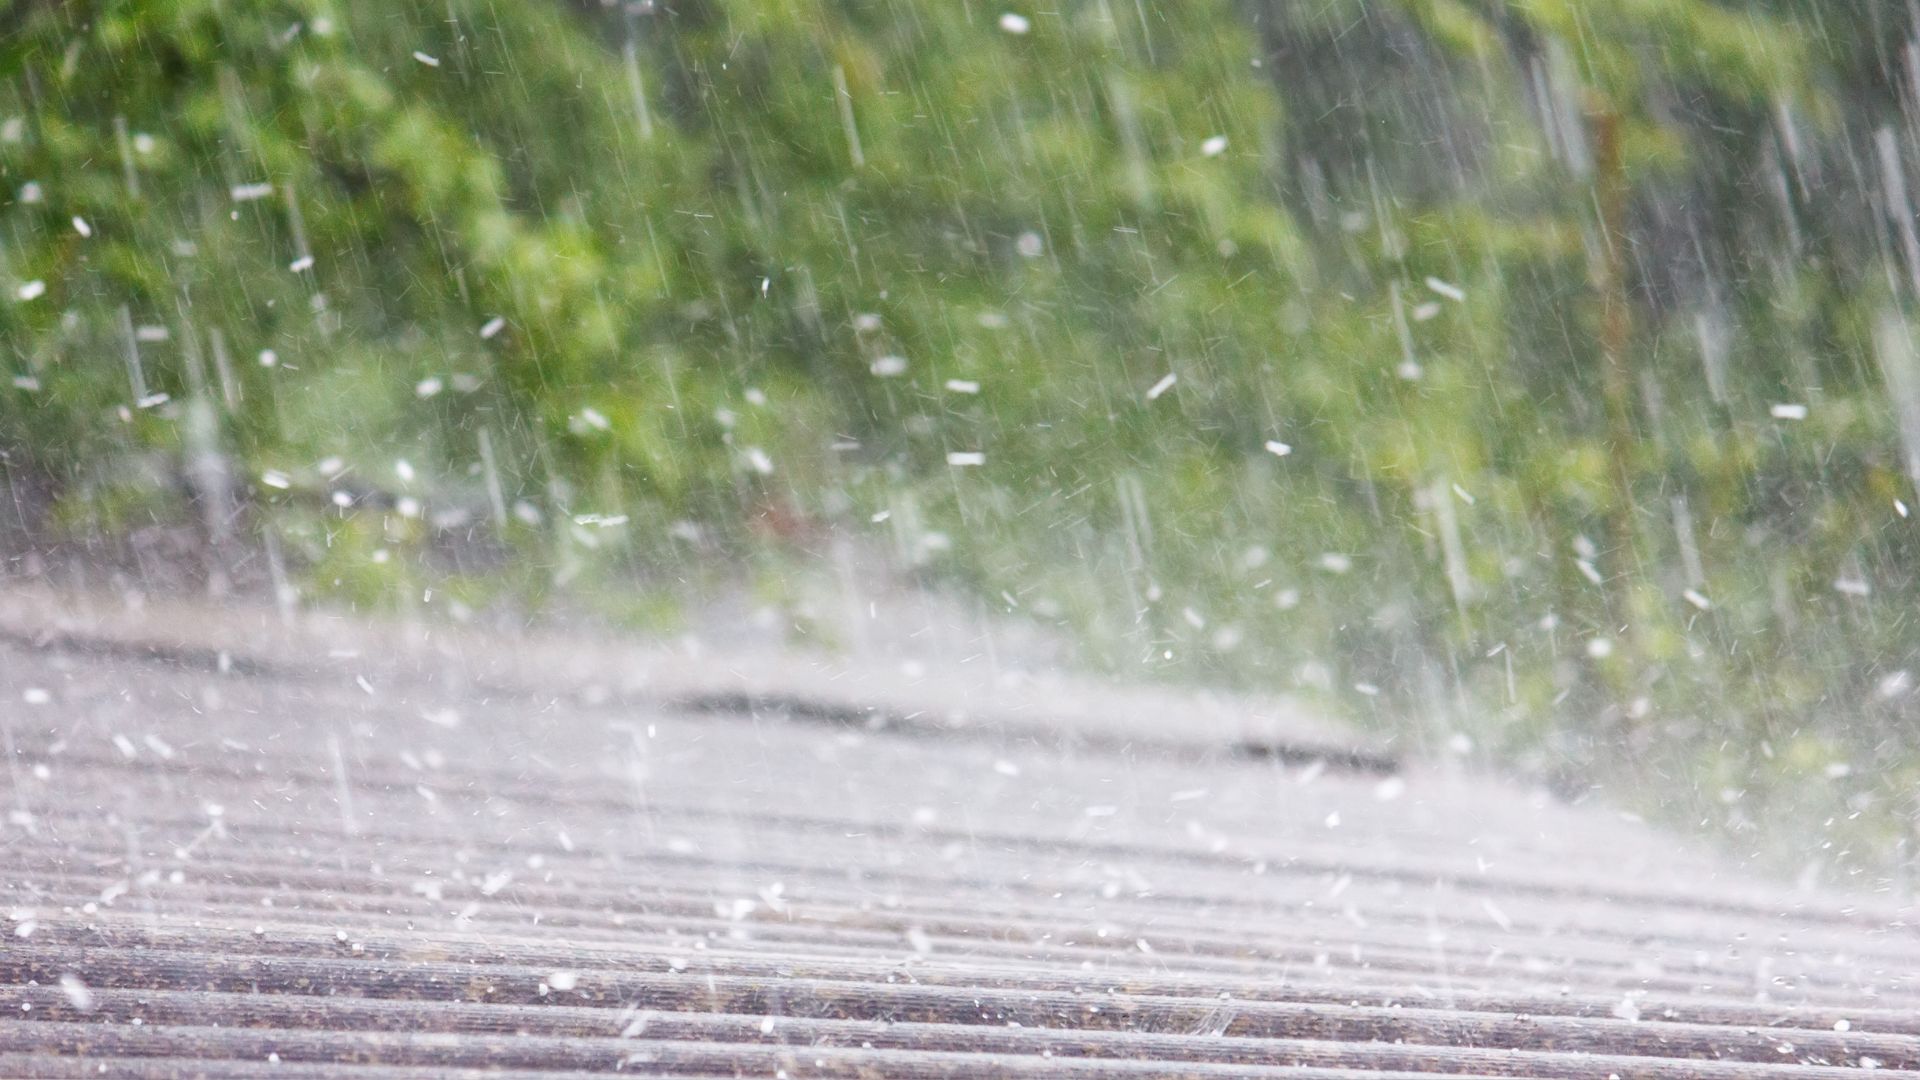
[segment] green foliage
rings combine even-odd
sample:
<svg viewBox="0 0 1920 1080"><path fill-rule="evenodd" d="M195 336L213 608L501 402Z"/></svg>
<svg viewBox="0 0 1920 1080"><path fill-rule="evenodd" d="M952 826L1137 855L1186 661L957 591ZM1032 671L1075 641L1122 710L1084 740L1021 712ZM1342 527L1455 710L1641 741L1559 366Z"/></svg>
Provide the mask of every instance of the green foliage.
<svg viewBox="0 0 1920 1080"><path fill-rule="evenodd" d="M359 604L410 604L432 586L472 604L571 589L618 618L673 623L669 581L703 578L716 558L768 583L842 534L1078 633L1089 658L1118 670L1309 690L1443 746L1469 741L1548 774L1681 761L1698 791L1668 805L1736 828L1773 795L1722 797L1737 776L1818 788L1878 845L1910 827L1911 799L1865 763L1918 760L1900 672L1913 665L1912 487L1899 430L1898 315L1914 303L1874 154L1877 129L1903 132L1906 87L1888 64L1912 31L1904 5L1690 0L1198 0L1180 4L1068 0L1043 12L924 0L690 0L670 6L348 0L29 0L0 12L0 287L0 448L10 473L47 478L66 529L122 529L166 516L208 455L230 461L256 534L274 536L314 590ZM1629 312L1621 380L1609 381L1608 307ZM1618 169L1596 150L1609 123L1620 134Z"/></svg>

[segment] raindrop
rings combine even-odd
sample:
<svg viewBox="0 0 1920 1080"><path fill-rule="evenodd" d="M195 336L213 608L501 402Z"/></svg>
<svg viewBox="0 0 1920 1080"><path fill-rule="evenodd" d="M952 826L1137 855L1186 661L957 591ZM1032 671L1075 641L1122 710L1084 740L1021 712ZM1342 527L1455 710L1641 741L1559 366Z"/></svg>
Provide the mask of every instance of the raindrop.
<svg viewBox="0 0 1920 1080"><path fill-rule="evenodd" d="M82 1013L91 1013L95 1006L95 998L90 988L76 975L64 972L59 978L59 986L71 1007Z"/></svg>
<svg viewBox="0 0 1920 1080"><path fill-rule="evenodd" d="M1890 673L1881 678L1876 687L1876 697L1884 702L1904 696L1912 690L1914 683L1913 675L1904 668Z"/></svg>

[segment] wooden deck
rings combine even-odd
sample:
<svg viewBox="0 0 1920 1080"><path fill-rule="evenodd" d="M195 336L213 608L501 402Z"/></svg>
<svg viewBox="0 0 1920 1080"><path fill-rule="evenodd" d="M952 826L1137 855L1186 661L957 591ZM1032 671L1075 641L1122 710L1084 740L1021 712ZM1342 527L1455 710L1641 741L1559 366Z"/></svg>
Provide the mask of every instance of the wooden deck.
<svg viewBox="0 0 1920 1080"><path fill-rule="evenodd" d="M1415 762L1278 704L1019 678L956 663L867 669L792 656L746 657L553 638L506 642L451 631L152 606L143 611L15 590L0 594L0 1076L549 1076L593 1072L688 1076L1333 1076L1764 1077L1920 1067L1920 933L1893 897L1796 894L1610 811Z"/></svg>

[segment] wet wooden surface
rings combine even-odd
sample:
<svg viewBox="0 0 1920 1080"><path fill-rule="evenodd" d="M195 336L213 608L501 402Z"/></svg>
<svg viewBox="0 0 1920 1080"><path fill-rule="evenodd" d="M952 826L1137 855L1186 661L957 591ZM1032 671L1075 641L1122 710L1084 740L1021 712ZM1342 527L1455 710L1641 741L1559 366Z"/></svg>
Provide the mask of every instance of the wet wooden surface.
<svg viewBox="0 0 1920 1080"><path fill-rule="evenodd" d="M1515 785L1427 765L1273 703L1140 692L961 669L887 670L801 657L724 657L611 642L498 636L187 608L126 611L108 602L0 592L0 1076L555 1075L608 1071L676 1076L1541 1076L1756 1077L1920 1068L1920 935L1898 897L1804 893L1733 870L1714 856L1599 806L1570 807Z"/></svg>

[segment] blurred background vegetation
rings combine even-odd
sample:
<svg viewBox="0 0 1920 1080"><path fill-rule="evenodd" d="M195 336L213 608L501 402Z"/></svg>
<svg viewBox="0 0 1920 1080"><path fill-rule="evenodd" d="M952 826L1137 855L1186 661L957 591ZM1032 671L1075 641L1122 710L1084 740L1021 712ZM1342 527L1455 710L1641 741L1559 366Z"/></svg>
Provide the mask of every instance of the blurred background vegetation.
<svg viewBox="0 0 1920 1080"><path fill-rule="evenodd" d="M1572 791L1631 783L1634 804L1756 847L1773 836L1815 877L1905 858L1920 807L1915 481L1920 475L1920 369L1914 337L1920 52L1910 4L1893 0L1061 0L1044 8L1005 0L442 0L16 0L0 8L0 524L12 575L79 560L154 572L166 543L201 585L411 610L576 607L660 627L707 589L745 580L777 601L809 574L882 564L1069 636L1083 663L1123 674L1298 691L1433 752L1494 756Z"/></svg>

